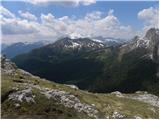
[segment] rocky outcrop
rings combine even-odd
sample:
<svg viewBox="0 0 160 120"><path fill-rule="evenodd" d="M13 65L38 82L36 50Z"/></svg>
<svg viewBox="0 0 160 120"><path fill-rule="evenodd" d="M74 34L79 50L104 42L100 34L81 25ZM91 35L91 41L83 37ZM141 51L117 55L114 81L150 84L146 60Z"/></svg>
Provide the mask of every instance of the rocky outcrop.
<svg viewBox="0 0 160 120"><path fill-rule="evenodd" d="M5 55L2 55L1 58L1 72L3 73L10 74L14 73L17 69L17 66L15 64L5 57Z"/></svg>
<svg viewBox="0 0 160 120"><path fill-rule="evenodd" d="M65 85L73 89L78 90L79 88L75 85L67 85L67 84Z"/></svg>
<svg viewBox="0 0 160 120"><path fill-rule="evenodd" d="M112 115L109 116L110 119L118 119L116 118L121 119L126 117L126 116L119 113L120 112L114 111Z"/></svg>
<svg viewBox="0 0 160 120"><path fill-rule="evenodd" d="M125 98L128 98L141 101L149 104L153 106L159 107L159 98L156 96L152 94L149 94L145 92L146 93L139 93L141 94L137 93L133 96L129 96Z"/></svg>
<svg viewBox="0 0 160 120"><path fill-rule="evenodd" d="M32 88L27 88L29 89L26 89L14 92L10 94L8 99L16 102L26 102L31 103L29 102L35 103L35 100L34 99L35 95L33 95L32 90Z"/></svg>
<svg viewBox="0 0 160 120"><path fill-rule="evenodd" d="M98 118L97 114L98 112L98 110L96 110L95 106L84 103L83 103L75 96L74 95L64 91L57 90L51 89L52 90L47 89L43 89L41 93L45 95L48 99L53 99L57 101L58 103L62 104L66 107L72 108L78 111L78 112L82 112L86 113L89 117L94 118Z"/></svg>
<svg viewBox="0 0 160 120"><path fill-rule="evenodd" d="M123 97L122 93L118 91L114 91L116 92L112 92L110 93L118 97Z"/></svg>
<svg viewBox="0 0 160 120"><path fill-rule="evenodd" d="M18 69L20 73L24 76L34 76L32 74L21 69Z"/></svg>
<svg viewBox="0 0 160 120"><path fill-rule="evenodd" d="M131 99L132 99L144 102L156 107L160 106L159 105L159 100L158 96L152 95L154 94L149 94L148 92L144 91L139 91L135 92L135 94L134 95L126 94L122 94L121 92L117 91L110 93L118 97L121 97Z"/></svg>
<svg viewBox="0 0 160 120"><path fill-rule="evenodd" d="M64 105L65 107L72 108L79 112L83 112L87 114L89 117L90 118L99 118L98 113L99 112L96 108L95 105L91 104L92 105L85 103L81 102L76 96L68 92L56 89L52 89L44 87L40 87L39 85L35 85L27 83L19 83L20 86L26 89L22 90L18 90L18 88L13 88L13 89L18 91L13 92L11 94L10 93L8 99L15 102L15 104L14 105L19 107L22 102L32 103L36 103L35 99L36 95L34 95L32 91L34 87L35 88L38 89L41 94L42 94L50 100L54 99L57 103L58 104Z"/></svg>

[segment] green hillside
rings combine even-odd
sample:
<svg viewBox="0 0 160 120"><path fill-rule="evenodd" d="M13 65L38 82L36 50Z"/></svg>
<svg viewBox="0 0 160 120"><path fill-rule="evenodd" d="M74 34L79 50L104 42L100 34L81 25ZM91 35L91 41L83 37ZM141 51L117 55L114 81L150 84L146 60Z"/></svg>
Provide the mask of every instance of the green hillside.
<svg viewBox="0 0 160 120"><path fill-rule="evenodd" d="M108 93L108 94L93 93L81 90L75 87L56 83L34 76L29 73L17 68L14 64L7 60L3 58L1 61L2 65L1 67L2 73L2 78L1 85L2 83L1 96L1 112L2 118L53 118L51 119L60 118L158 118L158 97L152 95L145 92L139 92L132 94L123 94L119 92Z"/></svg>
<svg viewBox="0 0 160 120"><path fill-rule="evenodd" d="M149 57L155 53L152 53L158 51L156 50L152 51L152 48L143 46L136 47L139 41L145 43L145 41L135 37L132 41L123 45L107 47L100 47L99 43L94 42L92 43L92 40L86 39L78 39L74 40L68 38L56 41L57 42L41 48L35 49L30 53L17 56L13 59L17 66L35 75L60 83L69 84L73 84L77 85L81 89L82 89L94 92L106 92L119 91L127 93L131 93L140 90L147 91L154 94L158 95L158 76L156 75L158 72L158 63ZM82 43L85 41L81 48L74 48L70 47L74 41L81 41ZM153 38L150 38L150 43L154 49L159 44L152 44L152 41L157 41L158 39L157 34L154 34ZM93 44L93 47L88 47L88 45ZM66 46L69 44L68 48ZM152 30L155 32L155 29Z"/></svg>

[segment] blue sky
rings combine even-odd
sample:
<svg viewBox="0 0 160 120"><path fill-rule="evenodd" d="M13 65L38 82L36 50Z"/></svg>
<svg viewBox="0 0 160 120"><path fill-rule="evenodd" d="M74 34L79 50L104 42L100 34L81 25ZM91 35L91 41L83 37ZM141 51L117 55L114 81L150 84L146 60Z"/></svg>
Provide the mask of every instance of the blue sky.
<svg viewBox="0 0 160 120"><path fill-rule="evenodd" d="M48 14L46 13L51 13L57 17L68 16L72 17L73 15L77 17L78 18L85 16L86 14L94 11L99 11L103 12L107 14L107 11L109 11L109 9L114 9L114 15L118 17L121 22L125 24L129 24L139 28L140 27L142 27L142 23L141 21L137 19L137 14L140 10L151 7L158 7L158 1L118 1L111 2L111 1L98 1L96 2L98 3L87 6L80 5L76 7L66 6L54 5L54 4L42 6L38 5L38 6L33 5L29 3L21 2L2 2L2 5L11 11L16 14L18 14L18 10L26 11L30 11L32 13L37 16L39 16L42 14L40 13Z"/></svg>
<svg viewBox="0 0 160 120"><path fill-rule="evenodd" d="M17 17L20 17L20 15L18 11L26 12L26 11L36 16L37 18L37 22L40 22L41 20L41 16L42 14L46 15L50 13L56 18L60 18L64 16L68 16L70 18L80 20L78 19L83 19L86 15L87 14L98 11L102 13L100 17L105 18L108 14L108 13L111 9L114 10L113 14L123 26L130 26L135 30L139 30L143 28L144 26L143 17L142 19L138 19L137 14L141 11L145 9L153 8L154 9L158 9L158 1L140 1L134 1L130 2L124 1L116 1L112 2L110 1L96 1L95 3L87 5L81 4L75 5L77 6L66 4L59 4L51 3L51 2L47 4L33 4L29 2L4 2L3 0L2 5L3 7L8 10L12 13ZM141 16L144 17L146 16Z"/></svg>

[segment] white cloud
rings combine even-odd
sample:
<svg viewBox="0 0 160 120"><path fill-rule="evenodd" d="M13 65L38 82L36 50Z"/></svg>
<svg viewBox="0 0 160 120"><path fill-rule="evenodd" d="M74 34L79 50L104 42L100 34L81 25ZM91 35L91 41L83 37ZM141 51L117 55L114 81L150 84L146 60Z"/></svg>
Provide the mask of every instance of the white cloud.
<svg viewBox="0 0 160 120"><path fill-rule="evenodd" d="M38 23L32 22L30 22L26 20L22 20L17 18L6 19L8 18L2 18L1 21L2 33L5 34L29 34L37 31L36 28L37 30L36 25Z"/></svg>
<svg viewBox="0 0 160 120"><path fill-rule="evenodd" d="M99 20L95 21L95 30L93 35L101 36L106 37L122 38L126 39L131 37L134 36L134 33L131 27L132 26L125 26L121 24L117 17L113 15L114 9L113 11L112 9L108 11L108 15L105 17Z"/></svg>
<svg viewBox="0 0 160 120"><path fill-rule="evenodd" d="M96 11L89 13L88 13L82 18L71 18L67 16L62 16L64 17L57 18L52 14L51 13L45 14L41 14L40 19L38 20L32 21L27 18L23 17L23 19L18 17L10 18L3 16L1 22L2 27L3 41L8 42L12 42L19 41L23 42L24 41L28 41L32 42L40 40L54 41L58 38L60 37L69 36L73 38L78 37L91 37L89 38L100 36L104 37L125 38L129 38L133 36L135 32L132 30L131 26L127 25L122 25L121 23L115 15L114 17L114 10L109 10L108 13L101 13L100 11ZM27 12L22 12L25 13L29 13ZM8 12L12 14L10 11Z"/></svg>
<svg viewBox="0 0 160 120"><path fill-rule="evenodd" d="M83 4L81 5L86 5L86 6L96 3L96 0L79 0L79 3Z"/></svg>
<svg viewBox="0 0 160 120"><path fill-rule="evenodd" d="M100 11L94 11L96 12L88 13L86 14L85 19L88 20L97 20L101 18L102 14Z"/></svg>
<svg viewBox="0 0 160 120"><path fill-rule="evenodd" d="M26 2L36 5L44 5L55 4L65 6L74 6L75 7L81 5L87 6L92 4L96 3L96 0L62 0L64 1L56 0L24 0L24 2Z"/></svg>
<svg viewBox="0 0 160 120"><path fill-rule="evenodd" d="M112 16L114 12L113 8L112 10L111 8L108 13L108 16Z"/></svg>
<svg viewBox="0 0 160 120"><path fill-rule="evenodd" d="M48 13L48 15L41 14L41 21L44 23L48 23L46 22L50 23L53 22L53 21L55 17L50 13Z"/></svg>
<svg viewBox="0 0 160 120"><path fill-rule="evenodd" d="M29 20L36 21L37 19L37 17L29 12L25 12L19 11L17 12L21 15L20 16Z"/></svg>
<svg viewBox="0 0 160 120"><path fill-rule="evenodd" d="M119 24L119 20L118 22L117 16L116 18L113 14L113 10L109 10L108 14L109 15L104 18L97 21L96 24L98 27L98 28L107 30L108 29L112 28L110 27L118 26Z"/></svg>
<svg viewBox="0 0 160 120"><path fill-rule="evenodd" d="M12 18L16 16L8 10L2 6L0 6L0 14L6 17L12 17Z"/></svg>
<svg viewBox="0 0 160 120"><path fill-rule="evenodd" d="M158 28L159 26L159 13L157 12L159 12L158 8L151 7L146 9L141 10L138 14L138 18L144 21L144 28L145 30L150 28L153 27Z"/></svg>
<svg viewBox="0 0 160 120"><path fill-rule="evenodd" d="M35 5L40 4L49 4L47 3L52 2L52 0L24 0L24 1Z"/></svg>

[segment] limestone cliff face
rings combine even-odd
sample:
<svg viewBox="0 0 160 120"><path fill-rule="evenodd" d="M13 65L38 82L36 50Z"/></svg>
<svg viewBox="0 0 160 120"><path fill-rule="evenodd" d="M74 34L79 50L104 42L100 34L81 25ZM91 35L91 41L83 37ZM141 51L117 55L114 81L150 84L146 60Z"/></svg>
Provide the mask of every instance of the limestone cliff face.
<svg viewBox="0 0 160 120"><path fill-rule="evenodd" d="M146 51L144 52L143 52L143 56L147 57L155 61L156 62L158 62L159 50L158 51L159 47L159 29L152 28L150 29L146 32L146 33L144 37L135 36L130 43L127 43L123 45L120 47L119 58L122 58L123 55L128 53L134 50L139 49L139 51L140 53L140 49L142 51Z"/></svg>
<svg viewBox="0 0 160 120"><path fill-rule="evenodd" d="M158 58L159 60L159 29L155 29L151 28L153 29L148 30L145 37L149 39L150 41L149 47L152 57L153 60L158 63L159 62Z"/></svg>

